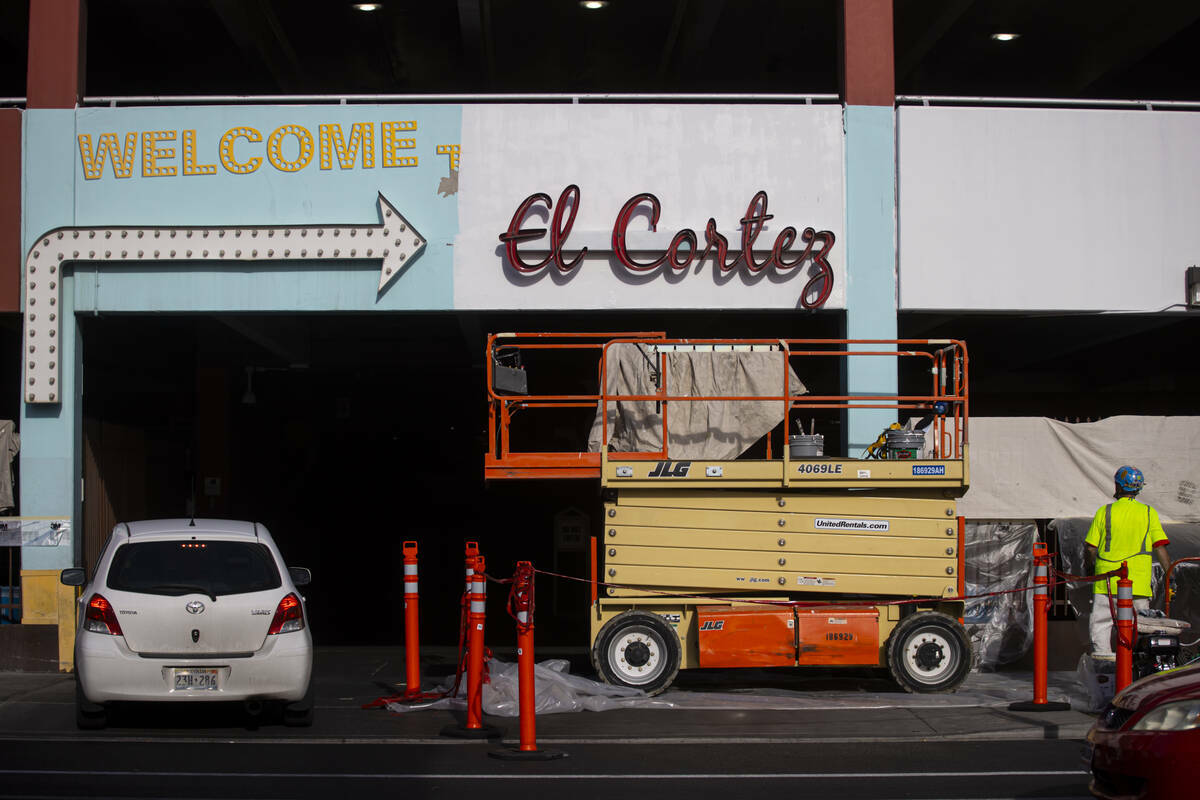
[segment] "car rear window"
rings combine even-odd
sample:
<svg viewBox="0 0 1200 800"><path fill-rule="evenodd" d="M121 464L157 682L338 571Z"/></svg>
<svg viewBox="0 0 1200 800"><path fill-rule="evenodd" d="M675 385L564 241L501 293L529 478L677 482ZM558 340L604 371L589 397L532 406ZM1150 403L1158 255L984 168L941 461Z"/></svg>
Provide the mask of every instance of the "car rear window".
<svg viewBox="0 0 1200 800"><path fill-rule="evenodd" d="M255 592L278 588L282 585L281 578L271 553L264 544L251 542L189 540L183 541L129 542L120 547L114 554L107 578L107 586L115 590L171 596L198 593L214 596Z"/></svg>

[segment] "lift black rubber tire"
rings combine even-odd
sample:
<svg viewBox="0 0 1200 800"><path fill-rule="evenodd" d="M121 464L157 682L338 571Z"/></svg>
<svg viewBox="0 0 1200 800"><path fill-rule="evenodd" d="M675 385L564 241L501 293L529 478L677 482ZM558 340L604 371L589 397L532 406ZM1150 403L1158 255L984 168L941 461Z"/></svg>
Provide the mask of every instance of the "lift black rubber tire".
<svg viewBox="0 0 1200 800"><path fill-rule="evenodd" d="M659 694L671 685L678 673L681 663L681 643L675 629L659 615L641 610L630 610L622 613L607 622L599 632L592 649L592 660L601 679L609 684L641 689L651 696Z"/></svg>
<svg viewBox="0 0 1200 800"><path fill-rule="evenodd" d="M970 641L964 628L956 619L940 612L922 611L906 617L894 630L887 642L887 663L892 676L900 686L910 693L928 693L951 692L959 687L969 672L972 662Z"/></svg>
<svg viewBox="0 0 1200 800"><path fill-rule="evenodd" d="M283 721L286 726L293 727L312 727L315 715L315 693L311 678L309 685L303 698L297 701L285 704L283 708Z"/></svg>
<svg viewBox="0 0 1200 800"><path fill-rule="evenodd" d="M78 676L76 676L75 693L75 716L77 728L81 730L97 730L105 728L107 724L107 711L104 706L88 701L82 690Z"/></svg>

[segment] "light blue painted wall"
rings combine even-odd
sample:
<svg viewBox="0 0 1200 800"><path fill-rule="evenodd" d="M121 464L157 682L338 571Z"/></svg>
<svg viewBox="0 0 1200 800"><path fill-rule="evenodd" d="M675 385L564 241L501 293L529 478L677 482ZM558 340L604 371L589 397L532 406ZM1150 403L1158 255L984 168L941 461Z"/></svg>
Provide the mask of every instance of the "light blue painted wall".
<svg viewBox="0 0 1200 800"><path fill-rule="evenodd" d="M846 301L847 339L893 339L897 337L896 269L896 186L895 113L893 107L859 106L845 106L845 128L847 296ZM863 357L847 359L847 390L850 395L895 395L898 390L895 358ZM897 419L895 411L886 409L859 409L848 413L848 455L856 456L877 438L880 432Z"/></svg>
<svg viewBox="0 0 1200 800"><path fill-rule="evenodd" d="M61 404L36 406L22 404L19 493L23 516L49 516L71 518L73 531L78 531L81 446L80 387L76 381L81 372L70 277L63 282L59 341L61 370ZM61 155L74 145L74 110L27 110L23 116L24 134L22 184L23 208L23 253L40 232L74 221L74 181L71 161ZM26 570L59 569L73 565L74 537L66 538L60 547L23 547L22 566Z"/></svg>

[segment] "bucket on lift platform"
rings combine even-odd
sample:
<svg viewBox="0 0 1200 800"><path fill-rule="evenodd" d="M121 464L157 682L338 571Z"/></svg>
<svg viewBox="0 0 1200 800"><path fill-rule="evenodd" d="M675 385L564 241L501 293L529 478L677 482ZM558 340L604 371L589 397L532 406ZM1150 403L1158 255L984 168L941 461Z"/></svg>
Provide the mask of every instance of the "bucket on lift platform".
<svg viewBox="0 0 1200 800"><path fill-rule="evenodd" d="M789 436L789 458L800 458L823 457L823 434L800 434Z"/></svg>
<svg viewBox="0 0 1200 800"><path fill-rule="evenodd" d="M917 430L889 430L886 435L887 459L892 460L914 460L920 458L925 439L924 432Z"/></svg>

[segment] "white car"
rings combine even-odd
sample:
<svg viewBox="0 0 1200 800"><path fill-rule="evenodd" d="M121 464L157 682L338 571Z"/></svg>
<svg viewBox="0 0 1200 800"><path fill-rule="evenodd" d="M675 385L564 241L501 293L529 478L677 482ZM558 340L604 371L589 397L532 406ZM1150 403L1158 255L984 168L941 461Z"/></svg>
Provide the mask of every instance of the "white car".
<svg viewBox="0 0 1200 800"><path fill-rule="evenodd" d="M311 726L313 716L312 671L313 648L303 598L298 589L312 580L307 568L287 568L268 530L258 523L207 519L172 519L119 523L102 550L90 583L83 568L62 570L61 583L81 587L75 647L77 725L82 728L97 728L106 725L106 703L129 701L178 702L242 701L251 714L260 713L266 703L282 704L285 724Z"/></svg>

